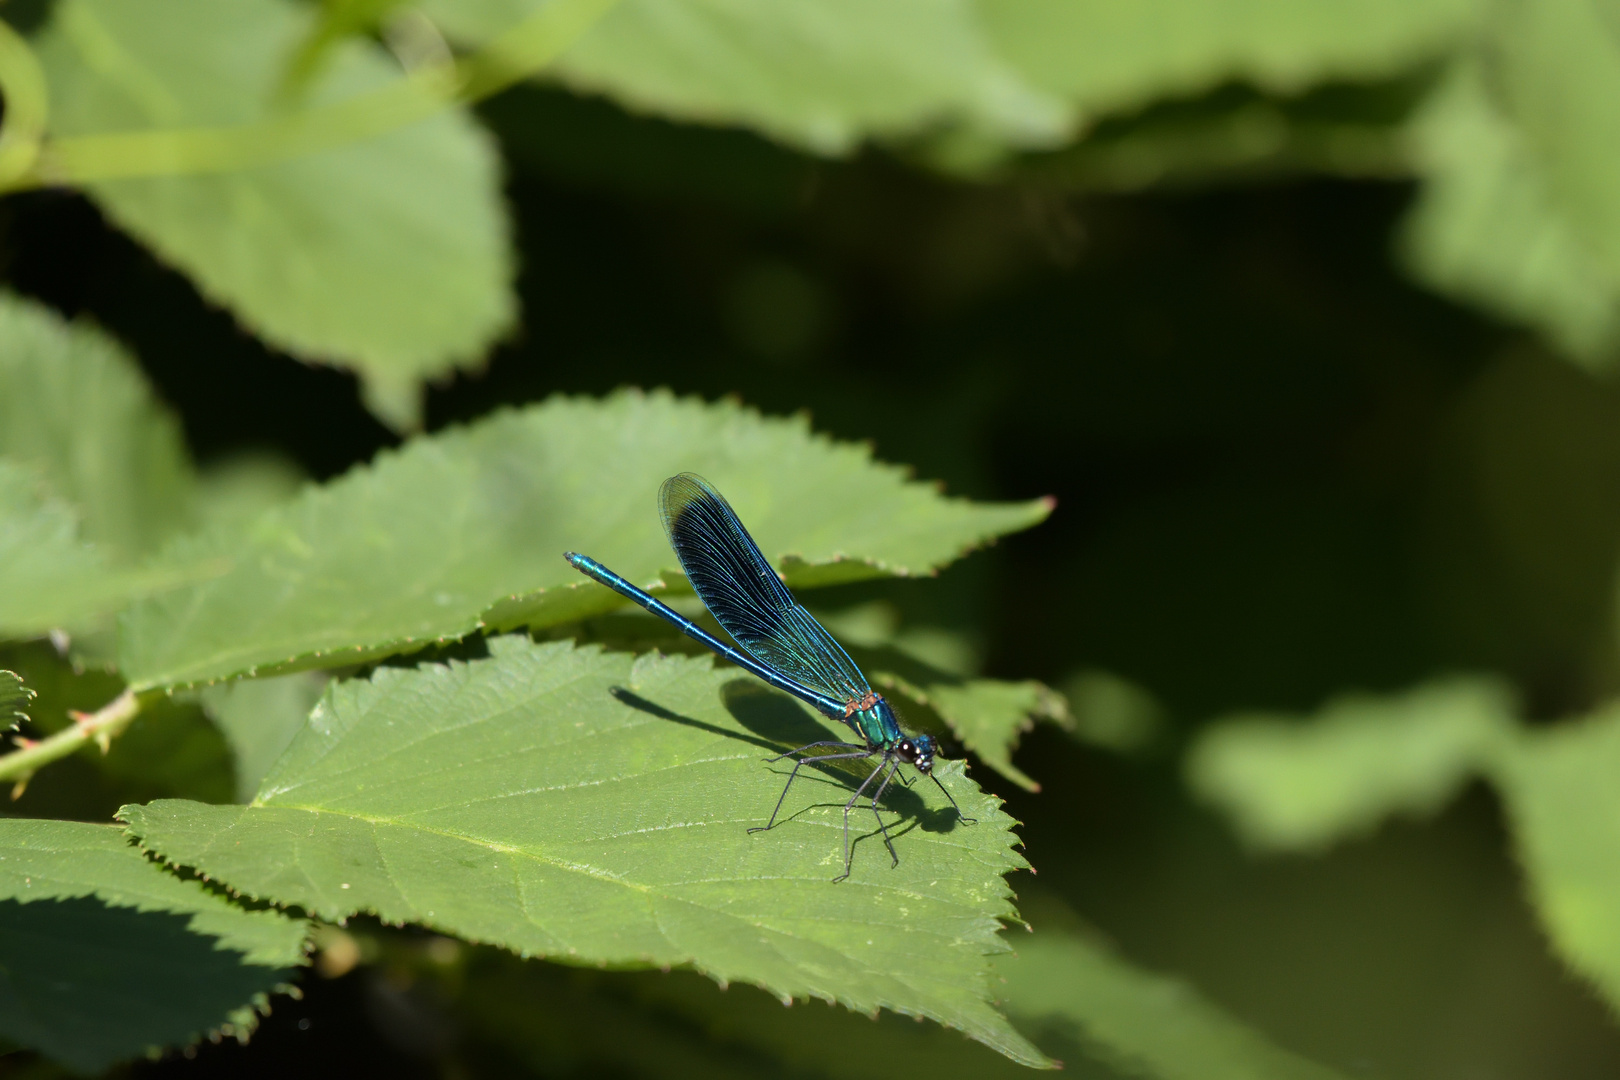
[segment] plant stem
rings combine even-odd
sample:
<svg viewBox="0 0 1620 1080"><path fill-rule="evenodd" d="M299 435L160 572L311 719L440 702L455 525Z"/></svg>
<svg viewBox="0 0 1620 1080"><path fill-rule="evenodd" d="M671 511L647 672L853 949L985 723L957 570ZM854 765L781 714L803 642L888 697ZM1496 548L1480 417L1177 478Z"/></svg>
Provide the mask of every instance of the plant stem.
<svg viewBox="0 0 1620 1080"><path fill-rule="evenodd" d="M554 0L489 43L473 56L423 70L382 88L346 100L256 122L233 126L106 133L48 139L29 160L31 166L0 177L0 191L137 176L193 174L236 171L337 148L413 124L454 105L474 103L537 73L568 48L606 13L617 0Z"/></svg>
<svg viewBox="0 0 1620 1080"><path fill-rule="evenodd" d="M70 713L74 722L68 727L39 741L22 741L21 748L0 756L0 781L13 780L12 799L19 798L33 774L41 767L72 754L91 741L95 741L105 754L110 747L111 740L126 729L140 711L140 701L133 689L126 689L116 698L93 713Z"/></svg>

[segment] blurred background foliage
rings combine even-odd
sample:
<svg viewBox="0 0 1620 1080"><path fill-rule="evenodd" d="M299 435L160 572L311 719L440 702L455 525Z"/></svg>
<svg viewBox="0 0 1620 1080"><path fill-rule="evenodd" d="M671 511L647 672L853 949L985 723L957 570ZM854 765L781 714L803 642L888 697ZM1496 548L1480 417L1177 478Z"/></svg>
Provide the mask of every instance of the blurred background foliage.
<svg viewBox="0 0 1620 1080"><path fill-rule="evenodd" d="M1615 799L1616 571L1620 526L1620 5L1611 0L1164 0L1119 6L1084 0L625 0L587 16L537 76L415 124L301 150L285 132L327 104L439 75L547 8L530 0L6 0L0 7L0 282L126 343L174 416L199 472L159 433L118 452L134 478L106 481L52 464L46 478L117 567L197 522L246 519L308 478L327 479L403 437L551 395L656 386L793 413L974 498L1057 497L1049 522L927 582L840 586L813 601L951 671L1043 682L1065 693L1073 725L1036 727L1014 759L1044 790L975 774L1008 800L1039 878L1016 880L1031 923L1076 921L1146 968L1173 973L1280 1045L1354 1077L1611 1077L1620 1067L1620 806ZM442 938L359 925L325 932L300 1000L280 999L249 1046L206 1046L133 1071L167 1075L344 1074L385 1064L399 1075L542 1075L850 1075L926 1066L909 1021L840 1027L811 1004L790 1030L768 998L689 977L543 970ZM222 802L253 785L290 735L252 722L320 686L265 683L183 700L139 720L106 757L88 749L8 808L17 814L105 821L119 804L172 794ZM40 640L0 650L38 697L27 709L44 734L118 692L93 635L68 659ZM1080 1075L1219 1076L1107 1053L1106 1035L1056 1033ZM139 137L247 126L252 154ZM0 451L50 392L0 399ZM58 389L109 438L146 423L114 400L96 413ZM120 505L118 493L139 482L169 502ZM1032 947L1023 962L1061 972L1065 955ZM48 1068L13 1054L0 1074Z"/></svg>

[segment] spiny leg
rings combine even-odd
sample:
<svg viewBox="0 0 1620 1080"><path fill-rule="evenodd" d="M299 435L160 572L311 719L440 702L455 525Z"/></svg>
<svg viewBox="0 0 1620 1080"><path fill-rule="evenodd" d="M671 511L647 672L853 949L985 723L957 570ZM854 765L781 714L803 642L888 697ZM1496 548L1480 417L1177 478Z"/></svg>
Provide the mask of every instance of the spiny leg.
<svg viewBox="0 0 1620 1080"><path fill-rule="evenodd" d="M804 764L835 760L869 757L873 751L869 749L859 749L857 752L825 755L799 759L780 795L766 826L762 827L750 827L746 832L766 831L773 827L775 819L798 772ZM824 745L851 746L855 744L833 743L821 743L808 746Z"/></svg>
<svg viewBox="0 0 1620 1080"><path fill-rule="evenodd" d="M965 824L977 824L977 818L969 818L962 814L959 806L940 780L935 776L930 773L930 776L940 788L956 811L960 820Z"/></svg>
<svg viewBox="0 0 1620 1080"><path fill-rule="evenodd" d="M832 880L836 883L845 879L850 875L852 864L852 848L849 836L849 824L848 819L852 808L875 778L894 762L893 753L886 753L882 761L861 784L844 808L844 846L846 858L845 872ZM885 838L887 843L887 835L885 830Z"/></svg>
<svg viewBox="0 0 1620 1080"><path fill-rule="evenodd" d="M893 865L897 867L899 861L884 823L878 810L878 804L887 788L897 774L901 763L896 759L891 766L888 777L881 783L877 791L872 795L870 805L878 822L884 841L893 861Z"/></svg>

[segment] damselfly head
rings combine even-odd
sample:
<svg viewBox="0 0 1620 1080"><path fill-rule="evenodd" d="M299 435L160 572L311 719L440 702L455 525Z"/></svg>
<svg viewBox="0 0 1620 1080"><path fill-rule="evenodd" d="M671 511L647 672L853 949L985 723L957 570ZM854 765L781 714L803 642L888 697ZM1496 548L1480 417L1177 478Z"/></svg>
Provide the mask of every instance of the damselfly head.
<svg viewBox="0 0 1620 1080"><path fill-rule="evenodd" d="M914 766L921 774L929 775L937 747L935 742L931 736L925 734L906 738L900 741L895 748L896 755L903 761Z"/></svg>

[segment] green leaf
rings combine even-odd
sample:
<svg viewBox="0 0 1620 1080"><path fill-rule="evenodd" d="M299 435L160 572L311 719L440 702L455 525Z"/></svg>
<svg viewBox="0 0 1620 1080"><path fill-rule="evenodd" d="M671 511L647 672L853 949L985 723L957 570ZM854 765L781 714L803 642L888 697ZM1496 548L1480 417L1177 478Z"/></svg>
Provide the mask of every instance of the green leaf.
<svg viewBox="0 0 1620 1080"><path fill-rule="evenodd" d="M1599 368L1612 359L1620 339L1620 280L1604 271L1580 222L1556 196L1544 162L1486 92L1485 75L1476 62L1457 64L1412 124L1413 156L1427 179L1405 224L1400 247L1413 275L1437 290L1541 330L1570 357Z"/></svg>
<svg viewBox="0 0 1620 1080"><path fill-rule="evenodd" d="M1604 0L1514 0L1495 7L1492 76L1503 102L1535 152L1550 193L1594 257L1610 289L1620 288L1620 162L1611 150L1620 138L1620 11Z"/></svg>
<svg viewBox="0 0 1620 1080"><path fill-rule="evenodd" d="M768 419L739 406L625 391L602 401L563 398L414 441L257 519L245 532L215 531L177 553L194 561L224 560L227 574L137 605L120 622L120 668L137 688L191 684L248 674L350 664L489 628L554 625L612 609L625 602L603 586L587 582L561 558L565 549L589 553L632 580L661 591L676 561L658 523L655 496L662 479L683 468L701 472L724 491L765 551L796 587L888 575L926 574L994 536L1036 524L1050 511L1049 503L977 504L942 497L929 485L906 481L902 470L873 462L866 448L814 436L803 418Z"/></svg>
<svg viewBox="0 0 1620 1080"><path fill-rule="evenodd" d="M86 539L100 545L111 559L127 558L153 552L168 536L189 526L194 477L177 421L157 402L133 358L111 338L83 322L69 324L41 305L0 291L0 456L35 467L53 492L75 507Z"/></svg>
<svg viewBox="0 0 1620 1080"><path fill-rule="evenodd" d="M1123 5L1072 0L976 0L986 31L995 48L1036 86L1074 102L1088 115L1143 106L1160 97L1193 95L1230 81L1244 81L1268 90L1290 94L1327 80L1356 80L1389 76L1445 50L1463 37L1483 6L1475 0L1341 0L1304 4L1280 0L1155 0Z"/></svg>
<svg viewBox="0 0 1620 1080"><path fill-rule="evenodd" d="M7 728L14 727L17 722L28 719L27 708L36 696L34 691L25 685L21 676L12 671L0 669L0 722Z"/></svg>
<svg viewBox="0 0 1620 1080"><path fill-rule="evenodd" d="M116 610L138 594L172 582L172 576L159 571L142 573L113 569L101 548L79 541L77 517L68 505L47 495L34 470L0 458L0 639L35 637L57 628L81 626Z"/></svg>
<svg viewBox="0 0 1620 1080"><path fill-rule="evenodd" d="M1015 955L997 958L993 968L1003 981L1004 1006L1023 1028L1041 1037L1068 1036L1128 1075L1164 1080L1341 1080L1342 1075L1279 1046L1208 1001L1180 979L1148 972L1128 963L1088 935L1046 931L1018 941Z"/></svg>
<svg viewBox="0 0 1620 1080"><path fill-rule="evenodd" d="M1246 841L1259 849L1320 850L1344 836L1365 834L1391 813L1429 814L1438 809L1513 739L1515 703L1512 694L1499 682L1474 677L1435 681L1398 697L1349 696L1330 703L1309 720L1262 715L1235 717L1209 727L1191 750L1187 763L1188 781L1198 795L1223 809Z"/></svg>
<svg viewBox="0 0 1620 1080"><path fill-rule="evenodd" d="M252 1028L254 1009L301 964L305 924L272 911L248 911L192 882L167 872L129 845L117 827L71 822L0 818L0 1036L37 1050L75 1070L92 1073L151 1047L188 1043L210 1030L243 1034Z"/></svg>
<svg viewBox="0 0 1620 1080"><path fill-rule="evenodd" d="M269 508L289 501L307 480L298 465L285 458L271 453L250 453L235 456L209 465L199 474L196 500L197 514L205 528L243 528Z"/></svg>
<svg viewBox="0 0 1620 1080"><path fill-rule="evenodd" d="M111 219L194 280L202 294L227 308L269 344L304 359L356 368L375 402L392 401L391 423L409 422L416 382L478 360L493 340L513 325L512 260L494 149L465 112L450 111L404 129L297 159L230 172L128 178L90 183L89 194ZM312 7L283 0L220 0L199 6L184 0L62 0L37 46L51 86L52 135L230 125L261 121L288 104L276 98L284 66L315 15ZM300 107L347 99L402 77L377 47L352 40L334 47L324 72Z"/></svg>
<svg viewBox="0 0 1620 1080"><path fill-rule="evenodd" d="M327 684L320 673L299 673L275 678L239 681L206 688L201 695L202 703L230 745L234 759L237 802L249 802L266 775L303 726Z"/></svg>
<svg viewBox="0 0 1620 1080"><path fill-rule="evenodd" d="M788 771L761 758L833 733L790 700L701 659L615 654L514 636L488 639L490 659L377 671L371 680L335 683L247 808L164 801L122 812L145 846L251 896L300 907L331 921L370 911L386 921L420 923L474 941L581 963L692 966L718 980L753 982L784 998L811 996L867 1011L883 1008L948 1024L1022 1062L1045 1061L986 1003L986 955L1001 950L997 920L1014 916L1003 874L1026 865L1012 850L1011 820L953 766L935 770L976 825L963 824L934 784L894 785L887 797L900 864L893 867L871 823L854 816L855 858L850 880L833 883L843 866L842 807L854 785L847 773L801 774L775 830L749 835L771 813Z"/></svg>
<svg viewBox="0 0 1620 1080"><path fill-rule="evenodd" d="M768 4L741 4L725 0L622 0L553 68L557 77L576 90L606 94L630 108L690 121L747 125L785 141L827 154L847 153L866 137L905 135L942 122L961 121L989 129L1015 144L1042 145L1061 140L1068 126L1067 111L1052 97L1034 91L991 49L967 0L781 0ZM516 22L537 5L531 0L432 0L423 8L451 34L465 40L482 41Z"/></svg>
<svg viewBox="0 0 1620 1080"><path fill-rule="evenodd" d="M1117 675L1099 670L1088 669L1077 672L1064 683L1063 690L1072 718L1067 730L1079 741L1123 753L1138 753L1148 750L1165 739L1167 724L1163 706L1145 689Z"/></svg>
<svg viewBox="0 0 1620 1080"><path fill-rule="evenodd" d="M1491 773L1503 795L1519 855L1537 911L1555 947L1572 968L1593 983L1614 1009L1620 1010L1620 913L1616 912L1615 897L1620 894L1620 795L1613 780L1620 767L1620 706L1612 705L1586 720L1528 732L1508 753L1500 754Z"/></svg>
<svg viewBox="0 0 1620 1080"><path fill-rule="evenodd" d="M889 605L872 602L834 613L818 613L818 618L851 649L852 656L879 689L896 693L937 718L989 767L1028 790L1039 791L1039 784L1012 764L1011 755L1023 735L1040 719L1066 726L1070 721L1064 699L1039 681L1014 682L970 677L977 664L971 646L959 635L929 627L900 628L897 613ZM902 706L902 718L918 726L928 726Z"/></svg>

